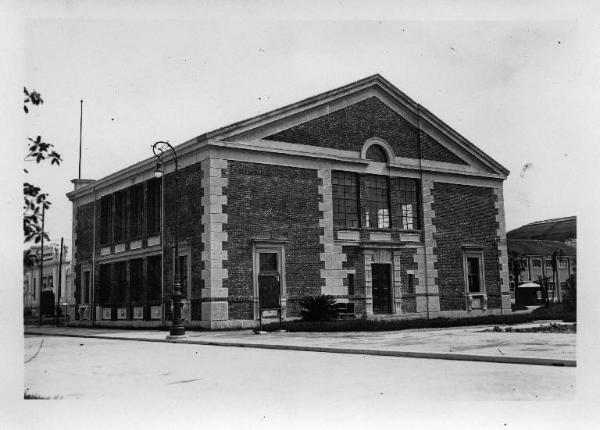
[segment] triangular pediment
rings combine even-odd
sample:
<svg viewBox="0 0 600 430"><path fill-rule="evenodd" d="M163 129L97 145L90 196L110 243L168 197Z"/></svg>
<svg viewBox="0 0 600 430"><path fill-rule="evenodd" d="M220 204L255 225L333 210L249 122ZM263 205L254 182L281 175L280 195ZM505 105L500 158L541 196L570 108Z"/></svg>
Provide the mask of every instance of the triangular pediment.
<svg viewBox="0 0 600 430"><path fill-rule="evenodd" d="M413 158L418 160L420 151L423 159L459 164L467 164L464 160L438 143L423 130L418 137L418 129L376 97L373 96L347 107L263 138L266 139L284 142L317 146L350 151L360 151L365 142L369 139L375 137L382 139L390 145L396 157Z"/></svg>
<svg viewBox="0 0 600 430"><path fill-rule="evenodd" d="M341 154L359 154L366 141L376 138L386 142L393 152L395 161L425 160L442 168L496 175L506 177L508 171L424 108L413 101L379 75L371 77L265 114L218 130L207 136L221 141L241 144L250 142L256 146L264 145L270 148L293 145L296 150L300 144L305 152L310 152L310 147L319 147L319 153L326 151L337 151Z"/></svg>

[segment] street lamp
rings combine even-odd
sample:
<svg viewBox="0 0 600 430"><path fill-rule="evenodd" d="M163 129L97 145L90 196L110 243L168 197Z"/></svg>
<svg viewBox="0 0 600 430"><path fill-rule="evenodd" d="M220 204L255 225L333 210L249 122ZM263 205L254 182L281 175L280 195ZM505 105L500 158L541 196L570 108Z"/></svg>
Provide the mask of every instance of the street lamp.
<svg viewBox="0 0 600 430"><path fill-rule="evenodd" d="M179 222L178 217L179 197L178 180L179 182L178 169L178 161L176 152L172 146L166 141L158 141L152 145L153 154L158 158L154 175L157 178L161 178L163 174L162 164L162 158L169 149L172 153L175 164L175 243L174 251L175 257L175 267L173 279L173 291L172 296L173 304L172 321L170 329L170 334L166 339L178 339L186 337L184 325L181 316L182 299L178 250L179 234Z"/></svg>

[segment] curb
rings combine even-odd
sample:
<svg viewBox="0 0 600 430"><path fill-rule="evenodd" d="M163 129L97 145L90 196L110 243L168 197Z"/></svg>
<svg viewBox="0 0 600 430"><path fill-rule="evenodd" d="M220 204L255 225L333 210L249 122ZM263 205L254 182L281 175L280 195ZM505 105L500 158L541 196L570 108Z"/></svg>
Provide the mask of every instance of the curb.
<svg viewBox="0 0 600 430"><path fill-rule="evenodd" d="M344 354L369 355L412 358L441 359L450 360L488 362L514 364L555 366L560 367L576 367L576 360L532 357L492 356L470 354L402 351L367 349L290 345L255 343L237 342L228 342L184 339L154 339L130 337L97 335L53 333L45 333L33 331L25 331L25 334L33 335L88 338L115 340L186 344L210 346L231 347L283 350L317 352Z"/></svg>

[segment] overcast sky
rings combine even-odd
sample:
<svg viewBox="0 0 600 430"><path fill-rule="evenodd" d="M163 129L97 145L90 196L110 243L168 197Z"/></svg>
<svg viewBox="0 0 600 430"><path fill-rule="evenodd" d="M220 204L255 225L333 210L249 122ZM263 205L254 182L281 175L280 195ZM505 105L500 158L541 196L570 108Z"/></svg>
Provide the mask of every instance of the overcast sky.
<svg viewBox="0 0 600 430"><path fill-rule="evenodd" d="M573 215L578 211L569 195L569 185L589 153L584 136L587 118L578 114L586 91L582 60L586 45L578 21L567 15L560 20L500 19L439 21L359 18L338 20L290 19L250 19L213 12L213 20L193 20L180 9L165 8L167 19L158 19L153 13L133 19L130 14L103 11L78 15L70 3L61 11L31 12L25 24L23 84L42 93L45 103L24 118L26 136L41 135L62 154L64 162L60 168L35 168L30 178L51 194L52 210L47 213L47 228L54 241L71 239L71 205L64 194L72 189L70 180L77 177L80 99L84 99L82 177L97 179L152 155L150 145L160 139L177 144L202 133L303 99L378 72L512 172L505 184L506 217L508 229L541 219ZM200 8L194 9L202 17Z"/></svg>

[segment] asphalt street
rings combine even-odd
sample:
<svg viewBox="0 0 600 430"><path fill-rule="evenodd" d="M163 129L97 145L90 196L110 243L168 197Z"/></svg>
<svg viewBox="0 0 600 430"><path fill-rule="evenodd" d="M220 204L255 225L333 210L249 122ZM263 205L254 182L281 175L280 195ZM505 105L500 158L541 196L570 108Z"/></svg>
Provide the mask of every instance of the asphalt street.
<svg viewBox="0 0 600 430"><path fill-rule="evenodd" d="M272 350L214 346L49 336L25 336L25 389L27 393L43 397L67 399L147 398L192 399L201 401L206 407L226 399L234 404L242 401L247 407L285 409L298 405L316 408L325 397L330 406L355 404L357 413L365 412L377 402L419 398L430 400L572 400L575 396L575 368L497 363L455 361L431 359L334 354L317 352Z"/></svg>

